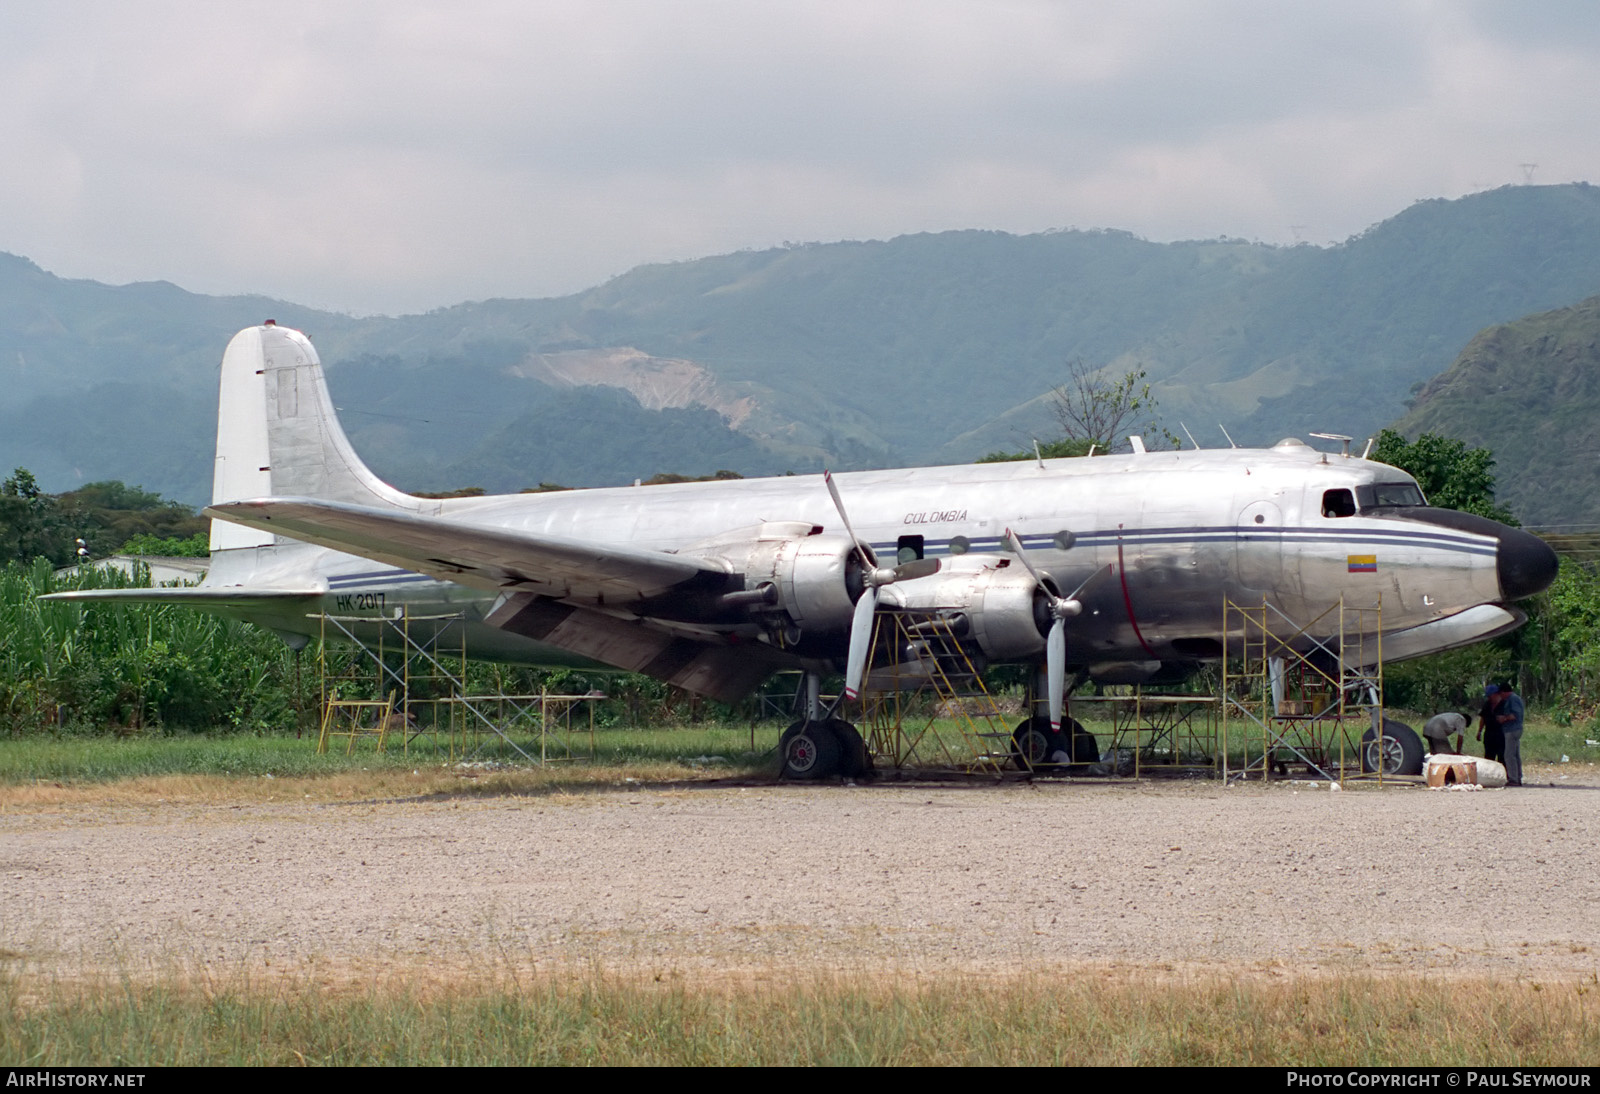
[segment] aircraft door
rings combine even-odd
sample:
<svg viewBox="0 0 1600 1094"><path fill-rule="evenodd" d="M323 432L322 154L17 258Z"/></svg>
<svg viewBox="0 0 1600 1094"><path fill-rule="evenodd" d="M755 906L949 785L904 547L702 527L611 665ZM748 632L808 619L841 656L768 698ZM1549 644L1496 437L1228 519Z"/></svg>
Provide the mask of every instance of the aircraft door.
<svg viewBox="0 0 1600 1094"><path fill-rule="evenodd" d="M1283 576L1283 519L1281 507L1273 501L1255 500L1242 505L1237 520L1238 530L1235 542L1235 553L1238 576L1241 584L1250 589L1270 593L1281 584Z"/></svg>

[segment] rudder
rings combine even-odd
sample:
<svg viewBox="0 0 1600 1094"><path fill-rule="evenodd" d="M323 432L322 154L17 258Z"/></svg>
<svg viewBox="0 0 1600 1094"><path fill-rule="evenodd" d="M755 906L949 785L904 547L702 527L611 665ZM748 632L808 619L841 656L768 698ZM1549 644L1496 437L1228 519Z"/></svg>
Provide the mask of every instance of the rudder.
<svg viewBox="0 0 1600 1094"><path fill-rule="evenodd" d="M241 331L231 340L223 356L219 392L218 429L212 502L216 503L268 496L290 496L335 500L376 507L415 510L418 500L381 482L358 458L338 422L314 346L303 333L270 322ZM211 550L265 546L276 542L272 534L221 521L212 521Z"/></svg>

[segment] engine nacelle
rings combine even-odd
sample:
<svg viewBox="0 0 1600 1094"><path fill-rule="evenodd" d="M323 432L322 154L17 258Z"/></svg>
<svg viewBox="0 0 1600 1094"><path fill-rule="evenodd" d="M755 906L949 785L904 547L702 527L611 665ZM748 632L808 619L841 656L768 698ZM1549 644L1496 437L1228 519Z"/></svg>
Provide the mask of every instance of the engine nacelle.
<svg viewBox="0 0 1600 1094"><path fill-rule="evenodd" d="M865 587L861 557L853 541L845 536L822 534L820 527L804 522L771 522L731 533L686 549L683 553L720 560L735 574L743 574L743 590L724 598L756 616L781 612L789 622L809 636L848 633L856 603ZM869 548L868 556L877 564Z"/></svg>
<svg viewBox="0 0 1600 1094"><path fill-rule="evenodd" d="M886 591L892 601L906 608L957 612L965 618L967 633L991 660L1025 660L1042 654L1051 621L1048 602L1026 569L1003 558L996 560L991 556L984 560L950 560L938 575L892 586Z"/></svg>

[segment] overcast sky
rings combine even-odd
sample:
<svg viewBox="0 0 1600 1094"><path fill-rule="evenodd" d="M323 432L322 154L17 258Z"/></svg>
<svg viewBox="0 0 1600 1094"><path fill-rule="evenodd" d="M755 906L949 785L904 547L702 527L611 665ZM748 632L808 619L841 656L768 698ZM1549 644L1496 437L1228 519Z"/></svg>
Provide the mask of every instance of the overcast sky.
<svg viewBox="0 0 1600 1094"><path fill-rule="evenodd" d="M1600 5L1591 0L1350 0L951 2L944 0L509 0L505 2L105 2L0 0L0 246L58 274L113 282L165 279L202 293L257 292L339 311L397 314L493 296L545 296L578 291L637 265L799 241L857 239L973 227L1029 232L1062 227L1117 227L1157 240L1234 236L1275 243L1339 241L1425 197L1452 196L1515 182L1560 183L1600 176Z"/></svg>

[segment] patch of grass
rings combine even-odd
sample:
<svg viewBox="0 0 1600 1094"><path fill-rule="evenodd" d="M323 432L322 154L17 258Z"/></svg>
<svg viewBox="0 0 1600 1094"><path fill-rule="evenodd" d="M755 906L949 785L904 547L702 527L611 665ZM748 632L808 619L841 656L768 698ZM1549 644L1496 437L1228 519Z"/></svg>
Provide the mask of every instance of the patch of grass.
<svg viewBox="0 0 1600 1094"><path fill-rule="evenodd" d="M340 747L319 756L312 738L240 734L131 737L24 737L0 740L0 787L10 788L0 800L46 802L60 797L49 792L126 782L120 794L133 799L208 800L229 794L254 799L297 797L405 796L446 791L534 789L559 785L610 785L628 780L657 782L700 778L743 777L772 771L778 728L758 726L754 734L746 727L656 730L600 729L591 740L586 732L565 738L576 759L556 759L568 753L551 745L547 751L553 762L532 766L496 738L468 760L459 747L452 757L446 742L418 741L407 752L391 740L388 750L379 754L371 742L359 741L350 756ZM537 758L538 739L519 738L517 744Z"/></svg>
<svg viewBox="0 0 1600 1094"><path fill-rule="evenodd" d="M1554 715L1530 711L1526 718L1521 751L1523 763L1559 763L1562 756L1567 755L1570 761L1600 761L1600 746L1585 745L1586 737L1593 739L1595 734L1569 724L1563 726ZM1435 712L1394 711L1391 715L1412 726L1420 735L1422 726ZM1483 743L1476 740L1476 711L1466 735L1465 747L1468 754L1483 755Z"/></svg>
<svg viewBox="0 0 1600 1094"><path fill-rule="evenodd" d="M795 982L691 984L674 975L663 982L591 972L575 975L490 974L479 981L426 986L338 985L290 976L270 981L169 976L151 984L122 979L39 983L0 974L0 1055L19 1066L622 1064L711 1065L1267 1065L1492 1066L1583 1065L1600 1054L1600 995L1593 984L1378 979L1360 976L1319 979L1186 979L1156 974L1084 971L1018 978L860 976Z"/></svg>

